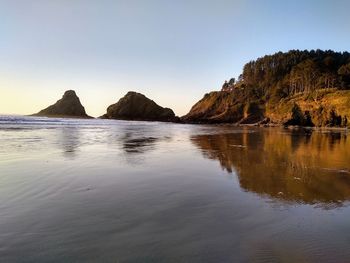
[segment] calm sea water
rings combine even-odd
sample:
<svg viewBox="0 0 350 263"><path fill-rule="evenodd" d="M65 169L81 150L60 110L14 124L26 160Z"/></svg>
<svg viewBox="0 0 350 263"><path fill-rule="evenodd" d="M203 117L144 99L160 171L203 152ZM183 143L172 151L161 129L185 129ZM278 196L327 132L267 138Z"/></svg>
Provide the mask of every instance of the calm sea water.
<svg viewBox="0 0 350 263"><path fill-rule="evenodd" d="M345 132L317 132L293 131L280 128L237 128L226 126L200 126L150 122L134 122L103 120L79 120L0 116L0 262L350 262L350 139Z"/></svg>

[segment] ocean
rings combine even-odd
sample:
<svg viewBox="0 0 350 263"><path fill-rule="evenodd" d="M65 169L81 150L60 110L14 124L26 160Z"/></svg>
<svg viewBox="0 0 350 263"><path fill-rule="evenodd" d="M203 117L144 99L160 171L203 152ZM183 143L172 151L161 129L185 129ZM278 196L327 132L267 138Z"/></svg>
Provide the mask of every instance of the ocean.
<svg viewBox="0 0 350 263"><path fill-rule="evenodd" d="M347 131L311 130L292 130L281 128L254 128L223 125L200 125L92 119L88 120L17 116L0 116L0 262L350 262L350 141Z"/></svg>

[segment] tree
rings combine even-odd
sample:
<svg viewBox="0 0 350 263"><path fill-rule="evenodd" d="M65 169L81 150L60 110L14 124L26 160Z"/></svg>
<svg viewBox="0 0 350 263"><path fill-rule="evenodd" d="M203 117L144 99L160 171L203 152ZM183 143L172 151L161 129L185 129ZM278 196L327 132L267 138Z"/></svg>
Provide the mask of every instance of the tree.
<svg viewBox="0 0 350 263"><path fill-rule="evenodd" d="M259 58L244 65L243 72L239 77L238 81L234 86L238 84L240 88L246 89L244 93L255 97L250 99L260 99L277 98L275 94L280 94L284 96L292 96L299 93L308 93L316 91L320 89L329 88L335 88L350 89L350 53L346 52L336 52L329 50L324 51L320 50L313 50L309 51L305 50L292 50L285 53L280 52Z"/></svg>
<svg viewBox="0 0 350 263"><path fill-rule="evenodd" d="M342 127L347 127L348 123L348 120L346 115L345 115L342 120Z"/></svg>
<svg viewBox="0 0 350 263"><path fill-rule="evenodd" d="M335 126L341 126L342 120L341 116L336 113L335 109L331 109L331 110L329 114L328 126L334 127Z"/></svg>
<svg viewBox="0 0 350 263"><path fill-rule="evenodd" d="M311 116L309 111L305 111L304 116L304 121L303 126L312 127L315 125L313 124Z"/></svg>
<svg viewBox="0 0 350 263"><path fill-rule="evenodd" d="M344 76L349 76L350 74L350 63L343 65L338 69L338 74Z"/></svg>
<svg viewBox="0 0 350 263"><path fill-rule="evenodd" d="M297 126L295 125L302 126L304 123L304 116L299 106L295 103L292 108L291 113L292 111L291 118L284 124L286 125L290 125Z"/></svg>
<svg viewBox="0 0 350 263"><path fill-rule="evenodd" d="M341 79L340 78L341 88L345 89L349 88L350 84L350 63L343 65L338 69L338 74L340 75Z"/></svg>

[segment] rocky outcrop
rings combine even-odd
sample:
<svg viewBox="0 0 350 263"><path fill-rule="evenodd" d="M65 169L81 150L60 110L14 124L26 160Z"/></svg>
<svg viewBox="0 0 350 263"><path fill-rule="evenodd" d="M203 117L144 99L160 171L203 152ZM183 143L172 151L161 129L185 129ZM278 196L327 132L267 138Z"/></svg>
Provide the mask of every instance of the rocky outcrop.
<svg viewBox="0 0 350 263"><path fill-rule="evenodd" d="M64 93L63 97L54 104L46 108L35 114L33 115L35 116L58 117L81 118L92 118L86 114L85 109L82 105L79 98L76 94L74 90L69 90Z"/></svg>
<svg viewBox="0 0 350 263"><path fill-rule="evenodd" d="M258 122L264 119L263 111L260 106L256 103L252 102L247 102L242 98L243 94L240 94L239 90L235 92L218 91L205 94L205 96L192 107L189 113L181 118L184 122L197 123L245 123Z"/></svg>
<svg viewBox="0 0 350 263"><path fill-rule="evenodd" d="M350 90L345 90L329 89L317 92L317 94L304 94L302 93L282 99L278 101L270 100L266 101L260 100L250 101L248 97L244 95L244 91L237 89L229 92L225 91L219 91L208 93L199 101L194 105L188 114L182 117L183 122L198 123L223 123L246 124L267 124L309 126L324 127L347 127L350 123L348 119L350 116Z"/></svg>
<svg viewBox="0 0 350 263"><path fill-rule="evenodd" d="M164 108L160 106L153 101L142 94L135 92L129 92L116 103L111 105L107 109L107 113L100 118L110 119L131 120L154 121L167 121L172 122L177 120L176 116L172 110L168 108Z"/></svg>
<svg viewBox="0 0 350 263"><path fill-rule="evenodd" d="M349 127L349 123L348 119L350 116L350 91L348 90L327 89L327 90L318 91L317 94L298 94L294 96L288 97L276 102L271 101L265 105L265 115L269 118L271 122L286 125L312 126L321 127Z"/></svg>
<svg viewBox="0 0 350 263"><path fill-rule="evenodd" d="M214 123L265 124L269 121L275 124L306 126L317 126L344 127L349 126L348 118L350 117L350 52L336 52L329 50L324 51L320 50L291 50L284 53L280 52L253 60L244 65L243 70L237 81L233 78L223 84L221 91L209 93L192 107L189 113L182 118L184 121L198 123Z"/></svg>

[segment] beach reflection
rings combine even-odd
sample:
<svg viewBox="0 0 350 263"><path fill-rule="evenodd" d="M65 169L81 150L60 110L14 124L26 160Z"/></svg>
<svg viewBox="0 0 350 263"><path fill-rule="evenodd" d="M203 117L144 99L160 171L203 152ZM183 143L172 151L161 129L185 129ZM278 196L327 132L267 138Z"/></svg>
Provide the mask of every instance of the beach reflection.
<svg viewBox="0 0 350 263"><path fill-rule="evenodd" d="M62 150L63 156L67 157L68 158L73 158L77 155L76 154L79 149L81 142L80 143L81 134L77 127L70 127L68 126L58 130L56 131L60 134L57 138L57 143Z"/></svg>
<svg viewBox="0 0 350 263"><path fill-rule="evenodd" d="M202 154L207 158L219 161L222 168L230 173L236 172L240 185L244 190L266 196L275 200L316 205L326 208L341 206L346 201L350 199L350 165L348 161L350 157L350 143L345 133L329 133L281 130L277 129L268 129L253 131L247 130L242 133L191 136L192 143L201 150Z"/></svg>
<svg viewBox="0 0 350 263"><path fill-rule="evenodd" d="M137 153L143 153L150 150L154 149L155 145L159 139L160 138L153 137L135 136L134 134L130 133L126 133L124 137L123 135L122 142L122 147L125 152L130 154Z"/></svg>

